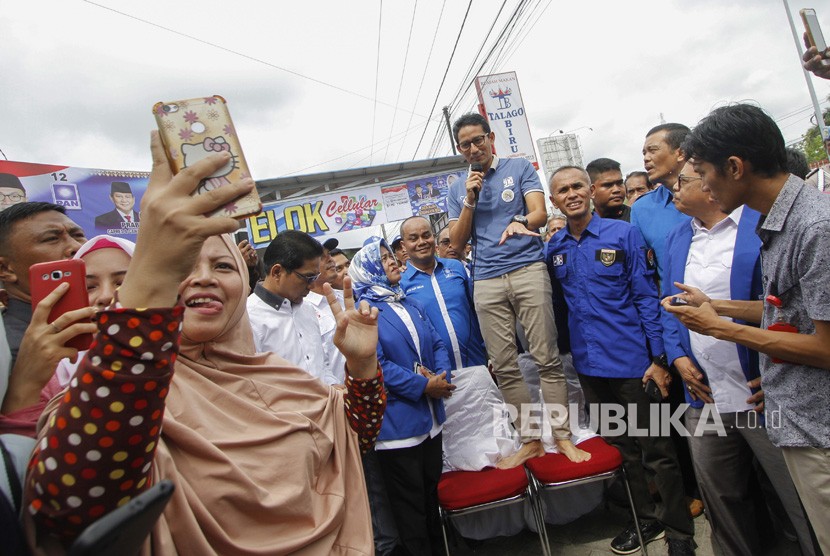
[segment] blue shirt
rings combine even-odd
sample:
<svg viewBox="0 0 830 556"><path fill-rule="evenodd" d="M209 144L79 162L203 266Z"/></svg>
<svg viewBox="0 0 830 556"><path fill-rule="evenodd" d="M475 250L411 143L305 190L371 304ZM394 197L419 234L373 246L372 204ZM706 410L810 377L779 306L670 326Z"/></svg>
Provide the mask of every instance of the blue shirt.
<svg viewBox="0 0 830 556"><path fill-rule="evenodd" d="M428 318L439 335L447 351L453 370L459 368L455 355L457 348L461 367L487 365L487 356L480 330L478 320L473 308L471 286L470 280L462 263L453 259L436 258L435 268L432 275L420 271L410 261L401 279L401 286L407 297L413 298L420 302ZM451 335L446 320L455 332ZM440 300L435 288L439 288Z"/></svg>
<svg viewBox="0 0 830 556"><path fill-rule="evenodd" d="M498 277L544 259L544 247L540 237L526 236L512 236L502 245L498 245L502 235L514 216L527 214L528 210L523 197L534 190L544 194L544 189L532 164L523 158L501 159L494 157L492 166L485 175L473 219L472 237L474 249L473 276L475 280ZM447 199L449 220L458 220L466 193L466 181L468 173L464 173L450 187Z"/></svg>
<svg viewBox="0 0 830 556"><path fill-rule="evenodd" d="M631 225L637 228L641 233L647 247L653 251L661 284L665 284L667 279L666 258L666 240L670 232L682 222L686 223L690 222L691 218L677 210L672 201L674 197L668 187L661 185L642 196L632 205L630 219Z"/></svg>
<svg viewBox="0 0 830 556"><path fill-rule="evenodd" d="M641 378L651 363L651 356L664 353L659 313L659 303L652 270L647 267L644 247L638 232L626 222L601 218L595 214L577 242L567 227L553 235L547 247L546 261L553 280L560 281L569 310L569 326L573 359L577 372L590 376L613 378Z"/></svg>

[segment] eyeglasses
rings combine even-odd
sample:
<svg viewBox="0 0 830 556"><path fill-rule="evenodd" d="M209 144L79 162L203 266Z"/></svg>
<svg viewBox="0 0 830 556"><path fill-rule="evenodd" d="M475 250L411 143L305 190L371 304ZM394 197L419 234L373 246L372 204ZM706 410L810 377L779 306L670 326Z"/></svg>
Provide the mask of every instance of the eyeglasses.
<svg viewBox="0 0 830 556"><path fill-rule="evenodd" d="M477 147L482 147L484 144L488 134L483 134L473 138L469 141L465 141L457 144L458 149L461 151L468 151L471 147L471 145L475 145Z"/></svg>
<svg viewBox="0 0 830 556"><path fill-rule="evenodd" d="M446 238L439 241L438 243L443 246L449 246L451 242L450 239Z"/></svg>
<svg viewBox="0 0 830 556"><path fill-rule="evenodd" d="M303 280L310 285L314 283L319 277L320 273L312 275L307 275L300 273L295 270L288 270L288 272L292 273Z"/></svg>
<svg viewBox="0 0 830 556"><path fill-rule="evenodd" d="M682 174L678 174L678 183L682 185L684 185L689 184L693 182L702 180L702 178L700 177L696 177L686 176Z"/></svg>
<svg viewBox="0 0 830 556"><path fill-rule="evenodd" d="M8 199L13 202L17 202L21 201L26 198L24 194L16 193L6 194L0 193L0 200Z"/></svg>

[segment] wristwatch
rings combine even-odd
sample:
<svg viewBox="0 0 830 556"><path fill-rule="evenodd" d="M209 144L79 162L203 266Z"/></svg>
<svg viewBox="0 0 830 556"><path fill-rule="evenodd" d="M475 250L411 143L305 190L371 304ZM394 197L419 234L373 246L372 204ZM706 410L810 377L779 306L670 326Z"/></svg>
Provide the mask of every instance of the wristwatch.
<svg viewBox="0 0 830 556"><path fill-rule="evenodd" d="M523 215L515 215L511 218L511 222L514 222L519 223L527 227L528 221L527 217Z"/></svg>
<svg viewBox="0 0 830 556"><path fill-rule="evenodd" d="M663 353L659 355L652 357L652 363L665 369L669 370L669 364L666 353Z"/></svg>

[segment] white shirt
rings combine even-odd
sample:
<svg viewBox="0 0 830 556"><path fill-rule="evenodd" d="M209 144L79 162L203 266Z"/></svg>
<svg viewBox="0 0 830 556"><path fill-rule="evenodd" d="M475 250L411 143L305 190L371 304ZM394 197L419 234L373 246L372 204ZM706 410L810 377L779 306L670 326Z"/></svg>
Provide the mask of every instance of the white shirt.
<svg viewBox="0 0 830 556"><path fill-rule="evenodd" d="M697 218L692 220L693 235L686 264L684 283L700 288L711 299L731 299L730 276L738 227L743 207L739 207L710 230L706 229ZM752 394L740 363L737 348L734 343L695 333L690 331L690 342L693 355L707 376L717 410L721 413L728 413L751 410L754 406L745 402Z"/></svg>
<svg viewBox="0 0 830 556"><path fill-rule="evenodd" d="M431 399L428 399L428 405L431 415L433 424L429 433L408 438L382 441L376 441L375 450L384 450L406 448L416 446L420 444L428 438L433 438L439 434L443 429L443 425L437 422ZM397 302L390 302L389 305L393 310L402 320L411 336L418 353L419 359L421 359L419 336L411 317L401 303Z"/></svg>
<svg viewBox="0 0 830 556"><path fill-rule="evenodd" d="M247 309L253 332L255 345L258 352L272 352L305 370L329 385L337 383L337 378L333 376L329 370L322 344L322 337L317 317L312 306L305 303L296 305L265 289L262 284L258 284L247 300Z"/></svg>
<svg viewBox="0 0 830 556"><path fill-rule="evenodd" d="M116 208L116 210L121 217L126 222L136 223L135 212L131 210L131 211L127 213L123 212L119 209Z"/></svg>
<svg viewBox="0 0 830 556"><path fill-rule="evenodd" d="M304 300L304 304L308 304L314 309L318 322L322 338L322 346L331 375L336 378L338 384L345 384L345 369L346 359L333 343L333 337L336 330L336 320L325 296L311 291ZM341 299L341 307L344 306Z"/></svg>

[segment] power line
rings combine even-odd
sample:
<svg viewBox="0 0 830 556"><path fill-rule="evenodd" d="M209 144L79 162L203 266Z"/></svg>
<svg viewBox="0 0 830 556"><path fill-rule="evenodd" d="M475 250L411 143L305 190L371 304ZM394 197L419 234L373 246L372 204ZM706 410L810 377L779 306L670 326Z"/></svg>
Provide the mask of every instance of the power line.
<svg viewBox="0 0 830 556"><path fill-rule="evenodd" d="M429 112L430 117L431 117L436 106L442 89L448 73L464 28L468 16L472 5L472 0L469 0L467 8L452 51L446 68L434 102ZM414 160L422 141L426 131L425 127L417 146L412 160Z"/></svg>
<svg viewBox="0 0 830 556"><path fill-rule="evenodd" d="M476 71L472 73L468 70L467 74L459 85L459 89L453 97L450 106L455 106L457 102L459 105L462 98L463 99L467 92L471 89L473 82L472 78L481 74L482 70L502 40L506 40L505 33L508 28L514 23L521 12L525 4L525 0L521 0L514 11L505 23L498 36L491 46L487 54ZM474 67L475 61L470 69Z"/></svg>
<svg viewBox="0 0 830 556"><path fill-rule="evenodd" d="M401 74L398 91L396 96L395 105L395 109L393 112L392 124L390 128L389 139L391 142L391 137L394 129L399 101L407 65L408 56L417 8L417 0L415 0L411 20L409 32ZM383 156L383 161L385 162L389 147L388 143Z"/></svg>
<svg viewBox="0 0 830 556"><path fill-rule="evenodd" d="M515 47L510 46L511 50L505 57L502 63L509 61L530 34L535 27L542 18L552 3L552 0L548 0L548 2L544 8L528 30L525 33L522 37L518 42Z"/></svg>
<svg viewBox="0 0 830 556"><path fill-rule="evenodd" d="M373 144L370 144L345 154L293 171L286 173L285 176L292 175L336 161L358 153L377 145L384 143L382 139ZM396 134L392 137L405 136L423 126L425 126L429 123L429 119L423 122Z"/></svg>
<svg viewBox="0 0 830 556"><path fill-rule="evenodd" d="M441 10L438 17L438 23L435 28L435 32L432 41L422 76L419 83L423 84L432 54L433 50L440 26L444 9L446 4L446 0L443 0ZM411 126L414 110L419 100L422 87L418 87L415 100L413 104L413 111L410 111L410 117L407 125L407 129ZM400 159L403 148L403 144L402 142L397 158Z"/></svg>
<svg viewBox="0 0 830 556"><path fill-rule="evenodd" d="M194 36L115 9L89 0L82 0L86 3L112 12L134 20L203 44L246 59L318 84L364 99L369 100L388 107L395 107L390 103L384 102L355 91L327 82L269 62L244 53ZM422 117L426 118L428 117L405 109L403 110Z"/></svg>
<svg viewBox="0 0 830 556"><path fill-rule="evenodd" d="M376 118L377 108L377 92L379 77L379 65L381 40L382 18L382 0L379 0L378 38L377 45L376 68L376 74L374 90L374 99L373 116L371 134L371 144L374 145L374 138ZM373 147L370 156L370 165L374 151Z"/></svg>

